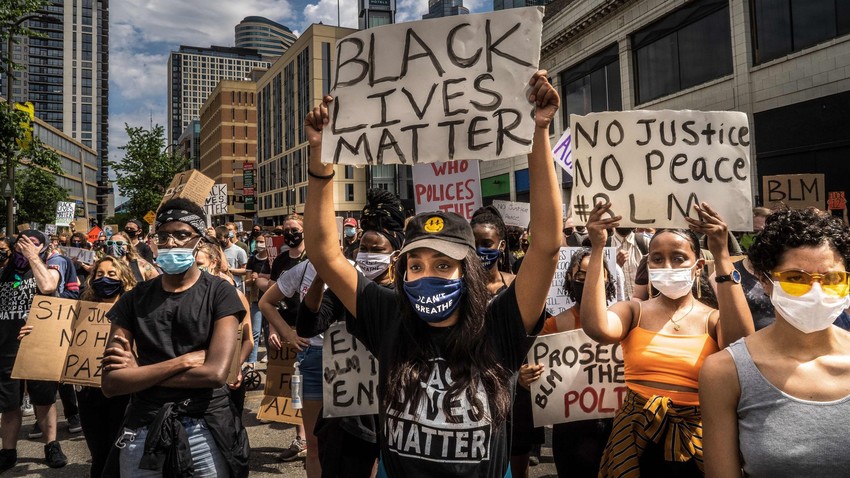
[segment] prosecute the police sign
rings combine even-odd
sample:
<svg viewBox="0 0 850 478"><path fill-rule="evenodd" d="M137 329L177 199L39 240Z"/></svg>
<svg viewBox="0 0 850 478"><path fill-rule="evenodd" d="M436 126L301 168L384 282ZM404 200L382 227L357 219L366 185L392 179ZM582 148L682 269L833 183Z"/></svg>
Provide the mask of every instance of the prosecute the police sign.
<svg viewBox="0 0 850 478"><path fill-rule="evenodd" d="M570 122L574 185L571 202L575 225L586 224L594 204L611 200L611 212L622 217L620 225L626 227L688 227L684 216L697 217L692 205L705 201L724 219L731 231L752 231L752 165L750 155L751 136L747 116L741 112L715 112L659 110L592 113L585 116L570 115Z"/></svg>
<svg viewBox="0 0 850 478"><path fill-rule="evenodd" d="M331 94L335 99L330 105L330 124L323 134L322 161L326 163L353 164L411 164L460 159L499 159L530 153L534 127L533 106L528 100L530 79L537 69L540 52L543 10L537 6L482 14L466 15L383 26L357 32L338 41L336 47L336 66Z"/></svg>

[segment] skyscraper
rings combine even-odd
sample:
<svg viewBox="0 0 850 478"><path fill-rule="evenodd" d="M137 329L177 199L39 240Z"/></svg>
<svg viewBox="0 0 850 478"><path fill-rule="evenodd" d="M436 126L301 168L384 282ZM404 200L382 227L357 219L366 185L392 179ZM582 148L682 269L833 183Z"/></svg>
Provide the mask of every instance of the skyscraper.
<svg viewBox="0 0 850 478"><path fill-rule="evenodd" d="M359 10L359 29L370 28L383 25L395 23L396 0L358 0Z"/></svg>
<svg viewBox="0 0 850 478"><path fill-rule="evenodd" d="M105 219L108 197L111 192L108 181L108 132L109 0L52 0L41 12L56 19L55 24L32 19L28 23L29 28L45 37L24 39L13 48L13 59L26 68L15 73L11 99L21 102L30 101L35 105L35 115L50 125L97 152L97 209L98 223ZM5 93L7 80L4 75L1 91Z"/></svg>
<svg viewBox="0 0 850 478"><path fill-rule="evenodd" d="M198 119L201 107L221 80L228 79L238 80L249 77L252 70L256 68L268 68L270 63L264 60L255 49L214 46L208 48L181 46L178 51L172 51L168 60L168 94L169 98L168 109L168 144L174 144L187 125L194 119Z"/></svg>
<svg viewBox="0 0 850 478"><path fill-rule="evenodd" d="M493 10L499 10L530 6L544 6L551 2L551 0L493 0Z"/></svg>
<svg viewBox="0 0 850 478"><path fill-rule="evenodd" d="M429 0L429 12L421 17L424 19L428 19L465 14L469 14L469 9L463 6L463 0Z"/></svg>
<svg viewBox="0 0 850 478"><path fill-rule="evenodd" d="M297 37L289 28L266 18L258 16L247 16L235 28L235 46L239 48L251 48L257 50L265 60L272 61L284 53L295 41Z"/></svg>

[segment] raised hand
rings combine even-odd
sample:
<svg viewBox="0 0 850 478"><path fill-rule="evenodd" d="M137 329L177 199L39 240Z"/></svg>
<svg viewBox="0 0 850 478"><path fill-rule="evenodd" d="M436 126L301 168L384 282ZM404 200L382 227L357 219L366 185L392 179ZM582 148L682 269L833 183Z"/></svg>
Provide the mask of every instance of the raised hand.
<svg viewBox="0 0 850 478"><path fill-rule="evenodd" d="M694 204L694 209L699 216L699 220L688 217L685 218L689 225L689 229L696 233L706 234L708 247L714 256L728 253L728 226L719 215L716 211L711 208L705 201L698 205Z"/></svg>
<svg viewBox="0 0 850 478"><path fill-rule="evenodd" d="M545 70L538 70L532 77L529 82L531 88L531 92L529 96L529 101L535 105L535 123L538 128L548 128L560 105L560 98L556 90L548 81L548 72Z"/></svg>
<svg viewBox="0 0 850 478"><path fill-rule="evenodd" d="M607 241L608 235L608 229L619 227L619 221L623 216L616 216L603 218L604 215L610 215L610 210L613 204L609 203L597 203L591 211L588 220L586 224L586 228L593 247L604 247Z"/></svg>
<svg viewBox="0 0 850 478"><path fill-rule="evenodd" d="M321 146L322 140L322 133L324 126L329 123L328 106L334 99L329 95L324 97L322 103L314 108L312 111L307 114L304 120L304 127L307 134L308 141L310 146Z"/></svg>

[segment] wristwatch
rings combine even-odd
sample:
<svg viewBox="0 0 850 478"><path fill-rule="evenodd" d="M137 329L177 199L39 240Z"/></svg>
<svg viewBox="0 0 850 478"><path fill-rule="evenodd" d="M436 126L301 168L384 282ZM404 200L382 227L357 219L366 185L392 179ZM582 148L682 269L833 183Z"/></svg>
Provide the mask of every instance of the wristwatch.
<svg viewBox="0 0 850 478"><path fill-rule="evenodd" d="M741 284L741 275L738 270L733 270L730 274L724 275L719 275L715 277L715 282L718 284L726 282L731 282L735 284Z"/></svg>

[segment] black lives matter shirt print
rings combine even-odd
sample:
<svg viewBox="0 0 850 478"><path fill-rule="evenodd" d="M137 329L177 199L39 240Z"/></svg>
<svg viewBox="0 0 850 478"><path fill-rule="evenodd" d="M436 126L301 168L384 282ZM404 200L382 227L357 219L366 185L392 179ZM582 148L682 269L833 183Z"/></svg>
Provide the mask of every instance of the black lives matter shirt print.
<svg viewBox="0 0 850 478"><path fill-rule="evenodd" d="M418 400L405 400L401 403L387 403L385 397L386 381L392 360L390 345L400 340L400 313L395 292L377 285L359 275L356 317L347 317L347 330L357 338L379 359L379 393L381 397L379 435L383 464L390 477L460 477L503 478L507 472L510 446L506 423L495 426L490 421L491 406L484 388L480 383L474 397L460 396L445 401L448 390L453 382L451 366L440 353L450 328L429 328L427 338L434 346L434 356L429 358L431 369L426 381L422 381L423 392ZM505 368L512 374L511 393L517 372L529 347L513 287L509 287L489 304L485 321L488 339ZM536 330L542 326L542 315Z"/></svg>
<svg viewBox="0 0 850 478"><path fill-rule="evenodd" d="M0 358L14 360L19 346L17 336L22 326L26 324L26 319L34 297L38 290L36 281L31 272L22 274L14 273L10 278L11 280L0 282Z"/></svg>

